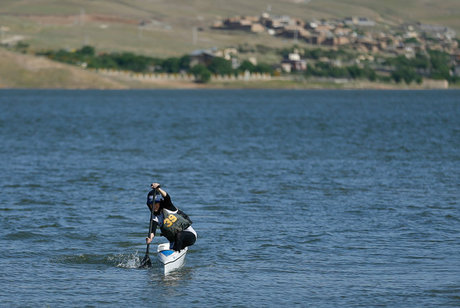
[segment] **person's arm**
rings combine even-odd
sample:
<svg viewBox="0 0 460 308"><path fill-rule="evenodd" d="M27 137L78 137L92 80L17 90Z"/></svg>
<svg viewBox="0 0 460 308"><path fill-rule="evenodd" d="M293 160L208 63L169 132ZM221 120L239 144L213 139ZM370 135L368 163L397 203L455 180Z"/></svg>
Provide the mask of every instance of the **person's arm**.
<svg viewBox="0 0 460 308"><path fill-rule="evenodd" d="M163 199L164 198L167 196L167 192L160 188L160 184L158 184L158 188L155 189L162 195Z"/></svg>
<svg viewBox="0 0 460 308"><path fill-rule="evenodd" d="M165 197L164 195L164 199L162 203L163 203L163 207L170 211L177 211L177 209L172 202L170 197L167 193Z"/></svg>
<svg viewBox="0 0 460 308"><path fill-rule="evenodd" d="M153 188L157 190L162 196L164 200L163 203L163 207L171 211L176 211L177 209L173 204L169 195L166 191L161 188L159 183L154 183L153 186Z"/></svg>

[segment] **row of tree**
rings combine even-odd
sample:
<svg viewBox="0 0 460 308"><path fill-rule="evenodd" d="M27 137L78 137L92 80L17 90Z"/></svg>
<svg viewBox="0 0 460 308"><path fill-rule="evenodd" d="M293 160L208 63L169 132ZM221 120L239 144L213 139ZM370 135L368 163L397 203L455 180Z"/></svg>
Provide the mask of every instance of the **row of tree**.
<svg viewBox="0 0 460 308"><path fill-rule="evenodd" d="M358 55L352 51L341 49L336 50L330 49L301 49L294 47L295 48L281 50L280 54L285 57L295 50L301 54L306 59L311 60L308 67L307 76L359 79L367 79L371 81L382 81L386 82L393 81L398 83L403 82L409 84L413 82L421 83L424 77L439 80L447 80L451 82L458 82L460 78L450 73L455 69L450 63L450 55L444 52L436 50L429 50L425 53L417 53L412 59L402 55L395 57L381 58L384 60L379 64L366 61L360 66L354 64L352 65L339 67L332 64L330 60L339 60L342 62L349 63L354 61ZM322 59L327 59L328 61L322 63ZM382 73L381 71L387 71L387 74Z"/></svg>
<svg viewBox="0 0 460 308"><path fill-rule="evenodd" d="M367 79L371 81L376 81L378 78L383 81L389 81L380 78L373 69L368 66L362 68L356 65L340 67L334 66L329 63L317 62L314 66L310 66L306 73L307 76L326 77L338 78L357 79Z"/></svg>
<svg viewBox="0 0 460 308"><path fill-rule="evenodd" d="M425 77L440 80L447 80L455 83L459 78L451 74L452 67L450 67L450 56L446 53L436 50L429 50L427 54L417 53L414 58L407 58L404 56L400 56L392 58L388 58L384 64L393 68L392 77L397 83L404 80L407 84L413 81L421 81Z"/></svg>
<svg viewBox="0 0 460 308"><path fill-rule="evenodd" d="M208 65L196 65L191 67L190 62L190 58L187 54L181 57L172 57L163 59L134 54L129 52L115 53L104 53L96 54L95 48L91 46L85 46L80 49L74 51L70 51L62 49L57 51L50 50L38 53L40 55L45 56L53 60L94 69L103 69L124 70L142 73L162 72L167 73L179 73L184 72L194 74L199 82L208 82L212 74L225 75L236 75L246 71L253 73L264 73L273 74L273 68L267 64L263 64L255 65L248 61L243 61L237 69L232 68L232 62L220 57L213 58Z"/></svg>
<svg viewBox="0 0 460 308"><path fill-rule="evenodd" d="M409 84L413 82L421 83L424 77L436 79L444 79L455 82L459 78L450 75L451 69L449 65L449 55L443 52L430 50L427 54L418 53L415 57L411 59L401 56L386 59L380 64L387 68L390 74L379 74L374 62L359 66L355 64L341 67L336 66L327 61L321 61L322 58L349 62L356 58L356 54L350 51L317 49L301 49L301 55L310 60L305 76L309 76L355 79L367 79L371 81L381 81L388 82L393 80L398 83L403 82ZM241 63L237 69L232 68L232 62L220 57L215 57L206 65L196 65L192 67L188 55L163 59L140 55L128 52L116 53L101 53L97 54L95 48L91 46L83 46L82 48L74 51L63 50L53 51L46 51L38 53L54 60L95 69L105 69L124 70L145 73L157 72L174 73L186 72L195 75L198 82L208 82L213 74L222 75L236 75L246 71L253 73L264 73L273 74L275 71L273 66L266 64L260 64L256 65L246 60ZM285 57L295 49L298 51L297 47L289 49L283 49L278 51L281 56Z"/></svg>
<svg viewBox="0 0 460 308"><path fill-rule="evenodd" d="M91 46L85 46L80 49L74 51L70 51L62 49L57 51L51 50L38 53L53 60L76 65L84 65L85 67L97 69L103 69L125 70L137 72L151 72L157 70L161 72L177 72L183 69L189 69L190 59L186 56L179 58L172 58L162 59L139 55L130 52L114 53L104 53L96 54L95 48Z"/></svg>

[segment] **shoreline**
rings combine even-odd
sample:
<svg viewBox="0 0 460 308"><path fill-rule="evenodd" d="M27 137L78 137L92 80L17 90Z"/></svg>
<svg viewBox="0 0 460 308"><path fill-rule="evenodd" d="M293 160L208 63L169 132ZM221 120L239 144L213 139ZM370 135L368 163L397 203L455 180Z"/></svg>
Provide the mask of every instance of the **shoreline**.
<svg viewBox="0 0 460 308"><path fill-rule="evenodd" d="M153 82L146 84L142 82L122 82L116 80L111 84L107 84L105 79L104 85L94 84L90 85L86 84L82 84L74 86L70 85L50 85L42 84L37 86L29 85L19 85L9 86L0 83L0 90L363 90L398 91L455 90L460 90L460 85L456 84L443 87L416 85L396 84L376 83L365 81L354 81L347 83L342 83L338 84L333 82L328 83L311 81L295 82L281 82L276 80L259 82L211 82L207 84L203 84L191 82L165 82L155 83Z"/></svg>
<svg viewBox="0 0 460 308"><path fill-rule="evenodd" d="M147 81L113 77L109 77L96 73L89 73L82 70L83 76L78 77L76 83L71 80L57 84L54 82L47 82L46 76L40 76L42 78L40 83L19 82L13 85L3 84L0 79L0 90L34 90L44 89L53 90L166 90L376 90L391 91L398 90L402 91L413 90L456 90L460 89L460 84L449 84L445 81L428 80L420 84L400 84L373 82L366 80L352 80L347 82L330 80L326 81L317 79L291 80L274 78L270 80L258 81L212 81L206 84L190 81L168 80L163 80ZM69 72L58 72L58 75L67 74ZM54 79L53 72L49 77Z"/></svg>
<svg viewBox="0 0 460 308"><path fill-rule="evenodd" d="M15 53L0 48L0 85L0 89L86 89L90 90L153 89L225 89L229 90L256 89L301 90L431 90L460 89L460 83L450 84L441 80L424 80L422 84L404 84L373 82L366 80L351 80L324 78L306 78L294 75L289 76L273 77L267 80L213 80L205 84L195 82L191 80L174 80L168 77L161 79L149 79L136 74L112 75L101 72L87 70L67 64L55 62L43 57L37 57L26 54Z"/></svg>
<svg viewBox="0 0 460 308"><path fill-rule="evenodd" d="M302 88L298 87L294 88L280 88L268 87L264 88L250 87L201 87L189 88L183 87L167 88L161 87L139 88L104 88L88 87L82 88L62 87L58 88L52 87L42 87L38 88L28 87L0 87L0 91L60 91L58 90L67 91L140 91L144 90L149 91L169 91L173 90L182 91L198 91L202 90L217 91L241 91L245 90L250 91L264 90L271 91L364 91L402 91L400 92L409 91L456 91L460 90L460 87L454 87L446 89L434 88L350 88Z"/></svg>

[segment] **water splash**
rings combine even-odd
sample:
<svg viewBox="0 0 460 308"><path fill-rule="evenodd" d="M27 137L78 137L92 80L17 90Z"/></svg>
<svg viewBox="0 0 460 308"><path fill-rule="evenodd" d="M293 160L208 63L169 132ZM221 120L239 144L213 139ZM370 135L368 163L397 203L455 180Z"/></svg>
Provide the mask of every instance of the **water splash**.
<svg viewBox="0 0 460 308"><path fill-rule="evenodd" d="M135 268L139 268L140 264L140 258L138 253L136 250L136 252L129 254L119 254L112 257L109 257L109 261L111 259L115 262L117 267L122 268L132 269Z"/></svg>
<svg viewBox="0 0 460 308"><path fill-rule="evenodd" d="M96 264L112 266L120 268L132 269L140 267L140 257L138 251L131 253L124 253L113 255L104 255L88 254L84 254L68 256L62 256L54 259L55 262L67 264Z"/></svg>

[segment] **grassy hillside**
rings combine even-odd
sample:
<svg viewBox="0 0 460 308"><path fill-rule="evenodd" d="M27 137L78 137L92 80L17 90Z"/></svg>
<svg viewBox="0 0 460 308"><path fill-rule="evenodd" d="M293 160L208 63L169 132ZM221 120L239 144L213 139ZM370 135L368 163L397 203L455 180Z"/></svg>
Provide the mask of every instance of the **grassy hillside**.
<svg viewBox="0 0 460 308"><path fill-rule="evenodd" d="M213 31L208 28L215 20L236 15L258 15L270 8L273 15L288 15L305 19L353 16L366 16L378 20L386 20L391 22L418 21L449 26L460 32L460 0L408 0L404 1L390 0L281 0L274 1L256 0L134 0L59 0L1 0L0 5L0 26L3 26L2 38L23 38L34 49L78 48L85 44L93 45L100 51L126 50L161 57L181 55L200 48L233 46L246 43L250 45L262 44L277 47L292 45L292 40L274 39L266 34L259 35L237 32ZM144 21L145 26L139 27L140 21ZM200 27L202 31L192 31Z"/></svg>
<svg viewBox="0 0 460 308"><path fill-rule="evenodd" d="M88 88L113 89L119 89L128 88L125 84L72 66L54 62L44 58L20 54L0 49L0 88L79 88L84 89Z"/></svg>

